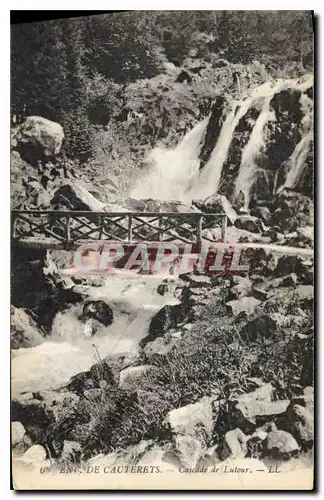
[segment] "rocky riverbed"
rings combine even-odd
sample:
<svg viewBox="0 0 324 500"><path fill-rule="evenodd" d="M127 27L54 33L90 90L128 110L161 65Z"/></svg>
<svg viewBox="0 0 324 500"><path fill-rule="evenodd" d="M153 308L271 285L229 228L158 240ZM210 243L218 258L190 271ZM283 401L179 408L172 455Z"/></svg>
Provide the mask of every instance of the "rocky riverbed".
<svg viewBox="0 0 324 500"><path fill-rule="evenodd" d="M84 172L58 155L63 139L61 128L46 119L32 117L14 132L12 160L13 207L20 209L205 213L225 213L228 219L227 243L248 243L250 269L239 275L204 276L195 269L187 273L159 275L118 270L105 274L95 273L82 276L71 267L68 252L29 251L13 246L11 331L12 349L12 428L14 463L29 467L87 467L97 463L109 466L125 464L143 467L150 463L192 471L206 467L223 467L227 460L251 459L263 464L311 463L314 440L313 417L313 376L314 354L313 310L313 223L311 130L312 126L312 77L308 74L298 79L259 83L241 100L214 96L206 113L188 116L177 145L173 135L168 144L152 144L141 177L136 170L131 188L123 192L121 178L112 174L94 177L92 167ZM206 243L218 243L222 234L218 222L212 219L201 235ZM146 97L153 90L162 94L157 78L147 82ZM131 126L130 140L138 140L141 129ZM128 90L136 106L136 87ZM148 116L142 116L143 131ZM160 128L156 136L166 137ZM185 83L177 81L176 89Z"/></svg>
<svg viewBox="0 0 324 500"><path fill-rule="evenodd" d="M13 427L20 426L22 437L13 448L19 456L32 446L43 446L48 458L61 464L69 461L88 464L99 453L104 454L103 463L118 463L132 456L130 463L140 463L152 454L183 467L198 467L206 463L214 465L230 456L280 460L309 453L313 445L313 347L312 316L313 306L312 263L309 258L276 254L269 251L256 259L253 271L247 276L202 276L194 274L167 277L119 276L84 278L83 283L73 285L74 292L83 296L79 304L68 306L54 316L50 336L42 337L36 325L30 322L29 327L38 337L39 346L13 349ZM95 334L89 338L84 333L89 320L96 326ZM102 303L113 312L107 326L107 312ZM18 308L14 314L29 314ZM13 332L20 326L13 322Z"/></svg>

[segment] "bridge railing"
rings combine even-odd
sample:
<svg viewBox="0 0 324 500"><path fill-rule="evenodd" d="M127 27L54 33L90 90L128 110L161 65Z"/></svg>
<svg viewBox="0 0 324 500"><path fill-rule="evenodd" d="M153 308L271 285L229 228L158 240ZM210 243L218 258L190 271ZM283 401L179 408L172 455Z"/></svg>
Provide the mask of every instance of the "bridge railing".
<svg viewBox="0 0 324 500"><path fill-rule="evenodd" d="M218 224L221 228L219 241L226 241L227 216L223 213L206 214L199 212L177 213L155 212L102 212L80 211L45 211L13 210L12 215L12 235L15 241L28 238L51 239L67 245L76 244L89 240L111 240L126 243L132 243L140 241L169 241L178 240L184 243L199 243L203 240L216 241L212 234L204 229L215 228Z"/></svg>

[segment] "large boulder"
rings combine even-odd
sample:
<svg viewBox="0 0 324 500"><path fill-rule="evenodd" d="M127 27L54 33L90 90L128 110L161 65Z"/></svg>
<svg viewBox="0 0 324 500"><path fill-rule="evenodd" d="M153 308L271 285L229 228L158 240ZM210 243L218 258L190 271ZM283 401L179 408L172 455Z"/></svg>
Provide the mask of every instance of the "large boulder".
<svg viewBox="0 0 324 500"><path fill-rule="evenodd" d="M20 457L20 460L26 463L36 464L40 464L45 461L47 453L43 446L36 444L32 446Z"/></svg>
<svg viewBox="0 0 324 500"><path fill-rule="evenodd" d="M114 321L113 312L109 305L102 300L88 300L84 305L82 314L81 319L85 321L89 319L93 319L97 321L105 326L111 325Z"/></svg>
<svg viewBox="0 0 324 500"><path fill-rule="evenodd" d="M58 123L54 122L42 117L36 116L30 116L16 129L15 134L16 149L17 149L24 160L33 165L36 165L38 161L46 161L49 159L53 159L60 152L64 136L64 132L62 126Z"/></svg>
<svg viewBox="0 0 324 500"><path fill-rule="evenodd" d="M273 418L283 414L287 409L290 402L289 400L282 400L272 401L272 395L274 391L274 387L268 382L250 393L245 393L238 396L230 403L229 410L231 422L238 427L250 430L254 429L256 425L260 426L267 422Z"/></svg>
<svg viewBox="0 0 324 500"><path fill-rule="evenodd" d="M313 412L314 410L314 387L310 386L308 386L303 389L303 394L302 398L303 400L303 404L299 399L298 404L300 404L306 407L309 411Z"/></svg>
<svg viewBox="0 0 324 500"><path fill-rule="evenodd" d="M305 227L297 228L296 230L298 237L299 240L307 245L311 246L313 245L314 237L314 228L311 226L307 226Z"/></svg>
<svg viewBox="0 0 324 500"><path fill-rule="evenodd" d="M20 443L23 439L25 435L26 431L24 427L21 422L17 421L11 423L11 441L13 446L14 446Z"/></svg>
<svg viewBox="0 0 324 500"><path fill-rule="evenodd" d="M232 300L226 303L226 307L229 313L235 316L239 315L240 313L244 313L248 316L253 314L256 309L261 303L261 301L257 299L252 296L245 296L236 300Z"/></svg>
<svg viewBox="0 0 324 500"><path fill-rule="evenodd" d="M56 209L78 210L100 212L105 210L106 205L93 196L85 187L76 181L68 181L55 192L51 201L51 205Z"/></svg>
<svg viewBox="0 0 324 500"><path fill-rule="evenodd" d="M282 424L282 427L291 433L300 445L305 449L309 449L313 446L314 442L314 422L313 413L307 408L301 405L296 404L292 404L288 409L284 419L286 425Z"/></svg>
<svg viewBox="0 0 324 500"><path fill-rule="evenodd" d="M291 433L304 450L310 449L314 443L314 400L313 387L306 387L303 391L303 395L300 395L294 398L284 414L281 415L278 424L281 429Z"/></svg>
<svg viewBox="0 0 324 500"><path fill-rule="evenodd" d="M144 353L147 358L152 358L150 357L158 358L162 357L163 358L170 352L177 341L176 337L163 336L165 337L158 337L154 340L147 343L144 348Z"/></svg>
<svg viewBox="0 0 324 500"><path fill-rule="evenodd" d="M309 197L296 192L293 192L285 188L280 194L276 202L276 209L269 221L269 225L277 226L285 230L294 231L298 228L313 225L314 209L314 203Z"/></svg>
<svg viewBox="0 0 324 500"><path fill-rule="evenodd" d="M240 332L242 339L248 342L255 342L262 339L271 339L275 334L277 330L277 322L269 315L263 315L257 317L250 321L244 326Z"/></svg>
<svg viewBox="0 0 324 500"><path fill-rule="evenodd" d="M172 410L168 413L164 422L165 425L170 428L172 433L178 435L186 435L198 438L205 437L211 439L214 426L215 417L215 413L218 407L213 401L213 398L205 396L196 403L187 405L183 407Z"/></svg>
<svg viewBox="0 0 324 500"><path fill-rule="evenodd" d="M11 345L12 349L31 347L41 344L44 341L43 336L37 326L36 323L28 313L24 309L11 306Z"/></svg>
<svg viewBox="0 0 324 500"><path fill-rule="evenodd" d="M271 420L272 417L283 414L287 409L290 402L289 400L265 401L260 400L256 399L253 393L251 393L250 400L246 399L238 403L235 408L241 412L242 417L251 423L254 424L258 423L261 424L266 420Z"/></svg>
<svg viewBox="0 0 324 500"><path fill-rule="evenodd" d="M288 458L293 455L299 451L299 446L297 442L293 436L289 433L285 431L281 430L275 430L268 433L266 444L266 453L274 458Z"/></svg>
<svg viewBox="0 0 324 500"><path fill-rule="evenodd" d="M226 196L222 195L216 193L202 201L197 200L192 203L201 210L206 213L221 213L225 214L233 225L237 217L237 213L232 206Z"/></svg>
<svg viewBox="0 0 324 500"><path fill-rule="evenodd" d="M65 440L63 444L63 448L61 458L62 461L75 463L80 459L81 453L81 445L78 443L74 441Z"/></svg>
<svg viewBox="0 0 324 500"><path fill-rule="evenodd" d="M231 456L234 458L242 458L246 456L247 452L247 442L250 437L244 434L241 429L237 428L227 432L224 437L224 441L221 446L219 450L219 457L223 460Z"/></svg>
<svg viewBox="0 0 324 500"><path fill-rule="evenodd" d="M241 216L237 217L234 224L236 228L241 229L254 233L260 233L262 230L262 223L259 218L249 215L239 215Z"/></svg>
<svg viewBox="0 0 324 500"><path fill-rule="evenodd" d="M234 300L239 299L243 297L248 295L250 292L252 287L252 283L248 277L235 276L235 282L234 286L230 289L229 294L229 298Z"/></svg>
<svg viewBox="0 0 324 500"><path fill-rule="evenodd" d="M42 442L44 436L50 425L57 419L62 418L66 408L66 402L68 407L72 406L71 399L76 395L69 393L61 393L54 391L45 391L32 393L26 392L16 395L11 404L11 416L15 430L15 434L19 429L20 437L23 431L21 425L25 429L26 433L22 438L25 443L27 435L34 442Z"/></svg>
<svg viewBox="0 0 324 500"><path fill-rule="evenodd" d="M200 440L188 435L177 435L173 437L173 442L174 446L173 453L177 458L182 466L186 468L194 468L197 464L199 460L203 457L207 449L206 445Z"/></svg>
<svg viewBox="0 0 324 500"><path fill-rule="evenodd" d="M155 314L150 323L149 328L148 335L142 339L140 343L140 347L144 347L147 343L152 341L161 336L166 332L171 329L180 326L186 322L190 317L191 302L188 304L183 302L183 303L172 305L167 304Z"/></svg>

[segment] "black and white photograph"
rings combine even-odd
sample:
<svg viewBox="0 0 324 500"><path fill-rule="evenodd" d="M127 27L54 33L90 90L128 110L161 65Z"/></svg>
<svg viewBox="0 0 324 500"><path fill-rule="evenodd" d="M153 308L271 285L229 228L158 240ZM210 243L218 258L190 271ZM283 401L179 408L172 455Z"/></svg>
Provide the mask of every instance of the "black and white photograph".
<svg viewBox="0 0 324 500"><path fill-rule="evenodd" d="M316 16L312 10L131 10L98 12L48 11L44 18L28 20L13 14L10 29L10 237L11 478L13 490L280 490L309 491L314 489L314 222L314 47Z"/></svg>

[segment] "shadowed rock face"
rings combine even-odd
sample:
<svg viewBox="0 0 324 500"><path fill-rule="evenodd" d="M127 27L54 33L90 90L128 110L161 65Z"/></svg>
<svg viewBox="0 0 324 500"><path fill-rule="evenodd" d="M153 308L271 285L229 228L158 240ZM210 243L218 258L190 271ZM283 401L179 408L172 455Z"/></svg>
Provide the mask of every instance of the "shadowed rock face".
<svg viewBox="0 0 324 500"><path fill-rule="evenodd" d="M248 111L239 121L237 126L234 132L232 141L225 161L222 168L222 179L227 182L222 182L218 192L230 198L232 198L234 190L234 185L240 166L242 158L242 153L244 148L248 142L254 126L257 119L260 114L260 109L253 106Z"/></svg>
<svg viewBox="0 0 324 500"><path fill-rule="evenodd" d="M205 140L200 152L199 159L201 160L199 169L202 169L207 162L213 150L216 145L220 132L225 118L224 111L227 102L222 96L218 96L215 101L212 107L209 121L206 130Z"/></svg>
<svg viewBox="0 0 324 500"><path fill-rule="evenodd" d="M70 304L76 304L82 301L83 297L78 293L70 289L65 289L62 283L56 281L55 275L45 276L44 271L46 264L46 250L27 249L14 247L12 248L11 273L11 295L12 305L18 308L26 308L33 311L37 325L43 328L46 333L51 331L52 323L56 313L63 310Z"/></svg>
<svg viewBox="0 0 324 500"><path fill-rule="evenodd" d="M173 328L175 328L182 323L184 323L189 317L190 313L190 309L194 302L189 301L180 304L172 305L167 305L162 308L152 319L149 327L149 331L147 336L141 340L140 345L142 348L149 342L154 340L158 337L163 335L167 331Z"/></svg>
<svg viewBox="0 0 324 500"><path fill-rule="evenodd" d="M32 317L23 309L16 308L12 305L11 310L11 349L18 349L22 347L30 347L38 345L43 342L43 336Z"/></svg>
<svg viewBox="0 0 324 500"><path fill-rule="evenodd" d="M53 197L51 201L51 204L54 209L63 209L67 208L71 210L99 211L103 211L105 204L96 199L88 190L81 185L74 181L72 185L68 183L62 186L55 192Z"/></svg>
<svg viewBox="0 0 324 500"><path fill-rule="evenodd" d="M300 100L301 92L293 89L281 91L272 98L269 106L274 110L276 121L270 122L268 127L269 135L269 139L268 146L266 150L266 166L272 170L277 170L290 157L301 138L299 127L303 114L301 109Z"/></svg>
<svg viewBox="0 0 324 500"><path fill-rule="evenodd" d="M112 324L114 319L112 310L102 299L97 301L87 301L84 306L81 318L82 320L93 319L97 320L105 326L108 326Z"/></svg>

